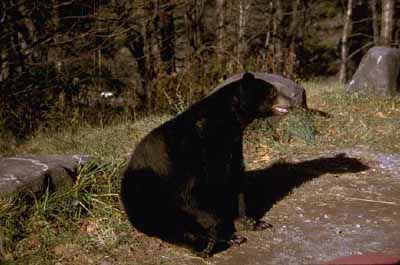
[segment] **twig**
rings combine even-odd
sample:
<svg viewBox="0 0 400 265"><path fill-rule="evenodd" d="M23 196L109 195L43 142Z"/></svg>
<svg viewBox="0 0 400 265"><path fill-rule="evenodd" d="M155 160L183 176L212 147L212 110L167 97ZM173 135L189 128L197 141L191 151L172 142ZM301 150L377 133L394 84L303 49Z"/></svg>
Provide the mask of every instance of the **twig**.
<svg viewBox="0 0 400 265"><path fill-rule="evenodd" d="M363 199L361 198L349 197L339 194L333 194L331 193L329 194L337 197L341 197L345 199L353 200L357 201L372 202L385 204L394 205L399 205L399 203L395 202L382 201L378 200Z"/></svg>
<svg viewBox="0 0 400 265"><path fill-rule="evenodd" d="M377 200L373 200L358 198L348 197L344 197L347 199L360 201L371 202L386 204L393 205L398 205L397 203L393 202L381 201Z"/></svg>

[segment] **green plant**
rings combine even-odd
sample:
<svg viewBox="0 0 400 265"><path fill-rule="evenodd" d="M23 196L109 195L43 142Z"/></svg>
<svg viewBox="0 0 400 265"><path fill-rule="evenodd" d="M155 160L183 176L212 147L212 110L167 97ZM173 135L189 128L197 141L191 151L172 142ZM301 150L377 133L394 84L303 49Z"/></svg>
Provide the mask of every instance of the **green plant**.
<svg viewBox="0 0 400 265"><path fill-rule="evenodd" d="M289 115L282 123L284 137L289 140L295 138L303 141L308 144L312 144L315 142L315 138L317 131L313 123L312 116L308 113L304 111L299 111Z"/></svg>

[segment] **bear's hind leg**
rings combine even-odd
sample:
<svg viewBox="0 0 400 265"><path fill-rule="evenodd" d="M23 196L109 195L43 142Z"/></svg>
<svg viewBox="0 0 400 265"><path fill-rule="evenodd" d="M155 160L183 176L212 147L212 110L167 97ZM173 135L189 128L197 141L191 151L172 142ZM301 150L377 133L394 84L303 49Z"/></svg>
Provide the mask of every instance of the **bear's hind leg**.
<svg viewBox="0 0 400 265"><path fill-rule="evenodd" d="M193 207L187 206L182 208L182 211L191 216L194 217L195 221L202 227L202 231L197 231L198 234L195 236L198 240L202 242L200 249L194 249L197 255L204 258L211 256L218 240L218 233L217 228L219 223L220 223L219 219L215 216L203 210Z"/></svg>

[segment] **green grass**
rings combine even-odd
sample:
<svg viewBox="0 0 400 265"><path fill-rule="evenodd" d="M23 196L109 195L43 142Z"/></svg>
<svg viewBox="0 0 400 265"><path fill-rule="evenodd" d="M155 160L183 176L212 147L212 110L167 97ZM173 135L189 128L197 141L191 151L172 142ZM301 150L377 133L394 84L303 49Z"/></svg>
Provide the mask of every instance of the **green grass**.
<svg viewBox="0 0 400 265"><path fill-rule="evenodd" d="M54 264L56 260L66 258L72 264L86 264L90 258L79 260L88 253L101 253L123 240L119 235L131 231L121 208L118 197L120 174L128 156L137 141L153 128L166 120L169 116L160 116L142 120L136 123L122 123L118 125L101 128L95 128L83 127L76 131L68 130L56 133L38 132L36 136L25 143L8 149L1 155L28 154L87 154L93 157L93 161L79 169L78 179L73 187L51 193L47 192L39 197L34 194L15 194L9 198L0 199L0 261L10 264Z"/></svg>
<svg viewBox="0 0 400 265"><path fill-rule="evenodd" d="M319 134L319 145L331 144L343 147L351 147L355 145L365 145L374 150L394 152L400 152L400 134L398 133L400 126L399 120L400 108L400 98L395 99L383 98L372 96L366 96L358 94L349 94L343 91L342 86L335 83L306 83L305 85L314 108L328 112L332 117L328 119L318 119L316 124Z"/></svg>
<svg viewBox="0 0 400 265"><path fill-rule="evenodd" d="M174 248L158 240L146 237L131 228L122 210L118 196L120 174L129 154L139 139L156 126L169 118L168 116L148 118L134 123L129 121L120 122L113 126L98 128L79 126L54 133L42 131L24 143L17 145L3 136L0 141L0 155L31 154L86 154L93 157L94 162L80 169L78 180L73 187L37 197L33 194L15 194L11 197L0 199L0 264L98 264L105 261L115 264L174 264L178 260L183 261L193 259L185 250ZM283 118L279 125L271 125L271 122L255 121L245 133L245 158L249 168L264 165L268 160L295 156L299 154L320 152L328 149L353 147L360 145L379 151L400 153L400 99L389 99L346 94L340 84L324 81L312 81L303 84L307 91L309 107L328 113L331 117L324 117L302 112L293 113Z"/></svg>

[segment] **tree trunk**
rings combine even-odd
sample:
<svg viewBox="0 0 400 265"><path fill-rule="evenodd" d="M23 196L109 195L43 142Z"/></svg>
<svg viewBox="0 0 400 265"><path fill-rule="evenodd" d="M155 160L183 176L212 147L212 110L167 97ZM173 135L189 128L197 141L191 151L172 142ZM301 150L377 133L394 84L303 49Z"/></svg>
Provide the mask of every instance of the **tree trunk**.
<svg viewBox="0 0 400 265"><path fill-rule="evenodd" d="M282 1L280 0L276 0L275 3L275 9L274 20L273 29L274 43L274 47L275 67L274 72L278 74L282 74L283 72L283 44L282 40L283 36L281 27L282 27L283 15L283 10Z"/></svg>
<svg viewBox="0 0 400 265"><path fill-rule="evenodd" d="M239 1L239 18L238 25L239 23L238 33L238 37L237 56L239 60L239 61L242 65L244 64L243 57L244 59L244 54L246 50L246 41L244 37L247 24L248 16L248 12L250 8L251 3L247 3L250 1L240 0Z"/></svg>
<svg viewBox="0 0 400 265"><path fill-rule="evenodd" d="M156 60L154 54L153 47L157 47L154 34L155 22L157 16L155 1L143 0L140 3L143 8L134 8L133 3L127 3L128 12L127 13L127 17L121 17L121 23L126 23L130 30L127 36L126 44L133 56L137 65L137 70L140 77L141 88L135 88L134 92L139 97L140 101L139 109L142 111L146 111L150 110L151 86L152 82L155 77L155 68ZM136 4L140 4L137 1Z"/></svg>
<svg viewBox="0 0 400 265"><path fill-rule="evenodd" d="M218 61L221 62L224 56L224 50L225 30L224 26L225 22L225 14L224 10L225 6L225 0L217 0L216 3L216 7L217 21L218 19L217 26L217 47L216 54L217 52Z"/></svg>
<svg viewBox="0 0 400 265"><path fill-rule="evenodd" d="M381 39L380 44L384 46L391 46L392 42L394 23L394 7L395 1L393 0L382 0L382 20L381 35Z"/></svg>
<svg viewBox="0 0 400 265"><path fill-rule="evenodd" d="M202 19L203 19L204 6L205 4L203 0L200 1L196 0L186 1L185 7L186 5L185 19L186 17L186 30L190 46L195 52L203 45L202 36L204 32L203 27L203 23Z"/></svg>
<svg viewBox="0 0 400 265"><path fill-rule="evenodd" d="M376 6L377 5L376 0L370 0L371 11L372 15L372 20L373 34L374 44L377 45L378 45L379 41L379 33L378 22L378 18Z"/></svg>
<svg viewBox="0 0 400 265"><path fill-rule="evenodd" d="M157 51L154 51L158 48L155 35L157 24L156 19L157 21L157 10L158 8L154 0L148 1L150 0L143 0L143 19L144 45L146 59L147 65L147 73L148 81L152 81L156 75L156 66L158 62L156 57ZM152 91L147 91L148 95Z"/></svg>
<svg viewBox="0 0 400 265"><path fill-rule="evenodd" d="M394 33L393 42L395 45L395 47L400 48L400 1L396 1L395 3L394 12Z"/></svg>
<svg viewBox="0 0 400 265"><path fill-rule="evenodd" d="M140 76L142 89L138 90L138 95L140 99L144 106L147 106L148 96L147 92L148 88L147 84L149 81L149 76L147 68L146 57L144 52L145 48L144 40L143 36L140 32L135 30L131 30L127 40L127 45L129 49L133 55L135 59L137 64L137 68Z"/></svg>
<svg viewBox="0 0 400 265"><path fill-rule="evenodd" d="M296 31L300 30L299 29L300 17L299 16L299 9L301 2L301 0L294 0L292 4L292 20L290 24L289 31L289 37L292 38L295 36L296 36Z"/></svg>
<svg viewBox="0 0 400 265"><path fill-rule="evenodd" d="M286 74L289 77L293 77L295 72L297 68L297 51L298 45L301 45L301 33L303 26L300 20L300 15L299 15L301 7L301 0L295 0L292 4L292 20L289 29L288 38L289 36L289 45L288 43L289 52L287 61Z"/></svg>
<svg viewBox="0 0 400 265"><path fill-rule="evenodd" d="M159 15L161 44L160 42L160 56L163 63L165 73L169 75L175 72L175 31L173 11L175 7L175 0L162 0L161 3Z"/></svg>
<svg viewBox="0 0 400 265"><path fill-rule="evenodd" d="M353 7L353 0L348 0L347 7L344 24L342 37L341 42L341 64L339 76L339 79L341 83L345 83L347 80L347 61L349 49L348 40L350 35L352 31L352 21L351 19Z"/></svg>

